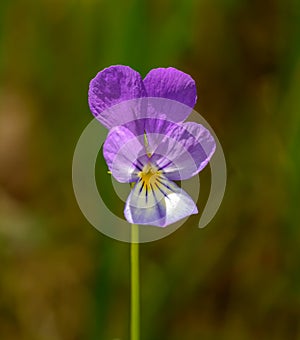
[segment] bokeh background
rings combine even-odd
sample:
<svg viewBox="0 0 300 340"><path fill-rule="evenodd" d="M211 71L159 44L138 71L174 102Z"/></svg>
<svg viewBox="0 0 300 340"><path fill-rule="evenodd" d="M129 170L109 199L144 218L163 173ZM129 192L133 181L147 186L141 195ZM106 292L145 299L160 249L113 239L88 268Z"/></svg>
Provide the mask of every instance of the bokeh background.
<svg viewBox="0 0 300 340"><path fill-rule="evenodd" d="M214 220L203 231L197 228L198 216L191 218L184 226L167 238L153 243L141 245L142 340L245 340L258 339L285 340L300 339L300 13L300 2L296 0L154 0L150 1L132 0L0 0L0 340L86 340L129 339L129 245L108 238L89 225L79 210L72 191L71 172L73 151L81 132L92 118L87 103L88 82L98 71L113 64L126 64L137 70L144 76L151 68L173 66L191 74L197 83L198 99L196 109L211 125L221 141L228 165L228 184L223 203ZM98 178L99 189L113 208L122 211L122 205L115 206L105 165L100 158ZM204 206L209 188L210 171L206 169L200 176L203 189L198 203L200 208Z"/></svg>

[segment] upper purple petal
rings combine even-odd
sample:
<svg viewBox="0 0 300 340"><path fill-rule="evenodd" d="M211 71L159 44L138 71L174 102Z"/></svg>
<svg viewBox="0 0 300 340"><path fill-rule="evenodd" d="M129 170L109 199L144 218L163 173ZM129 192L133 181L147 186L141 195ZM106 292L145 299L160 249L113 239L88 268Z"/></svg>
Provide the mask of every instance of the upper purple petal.
<svg viewBox="0 0 300 340"><path fill-rule="evenodd" d="M144 136L144 133L146 133L149 145L149 150L152 154L158 146L164 139L166 134L167 134L173 129L177 126L177 124L169 120L158 118L145 118L141 119L138 119L123 125L128 129L137 136Z"/></svg>
<svg viewBox="0 0 300 340"><path fill-rule="evenodd" d="M120 125L125 121L119 111L109 110L108 109L115 105L125 101L146 96L146 93L142 78L139 73L127 66L119 65L115 65L107 68L98 73L94 79L92 79L89 85L88 98L89 105L92 113L105 127L109 129L115 126Z"/></svg>
<svg viewBox="0 0 300 340"><path fill-rule="evenodd" d="M196 87L195 82L190 75L171 67L167 68L161 68L153 69L145 76L144 83L148 97L160 97L177 101L186 105L191 108L194 108L197 98Z"/></svg>

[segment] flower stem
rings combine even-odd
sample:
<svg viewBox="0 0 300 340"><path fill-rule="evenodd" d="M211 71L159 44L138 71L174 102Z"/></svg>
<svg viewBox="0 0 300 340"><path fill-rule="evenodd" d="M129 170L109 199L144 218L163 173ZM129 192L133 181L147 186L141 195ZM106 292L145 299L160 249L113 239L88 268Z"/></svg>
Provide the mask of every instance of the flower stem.
<svg viewBox="0 0 300 340"><path fill-rule="evenodd" d="M140 312L139 291L139 249L138 236L139 238L138 231L138 225L132 224L131 233L131 333L130 340L139 340L140 336Z"/></svg>

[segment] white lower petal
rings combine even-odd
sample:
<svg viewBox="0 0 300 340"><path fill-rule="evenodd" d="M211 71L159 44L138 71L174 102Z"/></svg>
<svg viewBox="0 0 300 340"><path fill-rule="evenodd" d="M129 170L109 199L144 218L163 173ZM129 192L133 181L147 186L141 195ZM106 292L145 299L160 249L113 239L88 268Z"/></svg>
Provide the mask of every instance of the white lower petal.
<svg viewBox="0 0 300 340"><path fill-rule="evenodd" d="M188 216L198 213L197 207L191 197L182 189L172 182L163 177L162 177L147 189L143 187L142 181L138 182L132 190L126 202L124 213L127 220L131 223L145 225L150 225L164 227Z"/></svg>

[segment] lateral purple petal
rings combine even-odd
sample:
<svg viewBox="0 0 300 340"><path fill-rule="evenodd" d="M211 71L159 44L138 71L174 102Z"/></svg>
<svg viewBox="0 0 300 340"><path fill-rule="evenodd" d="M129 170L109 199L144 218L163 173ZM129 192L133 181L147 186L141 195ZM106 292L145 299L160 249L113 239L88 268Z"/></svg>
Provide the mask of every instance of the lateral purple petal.
<svg viewBox="0 0 300 340"><path fill-rule="evenodd" d="M167 68L162 68L152 69L146 76L144 80L144 84L147 92L147 97L160 97L169 99L177 101L186 105L192 108L194 107L197 99L196 87L195 82L190 75L171 67Z"/></svg>
<svg viewBox="0 0 300 340"><path fill-rule="evenodd" d="M215 150L216 145L213 137L205 127L199 124L192 122L186 122L188 123L179 124L175 126L158 146L155 151L155 155L162 155L161 159L156 162L157 166L163 170L168 179L175 180L184 180L192 177L198 173L207 165Z"/></svg>
<svg viewBox="0 0 300 340"><path fill-rule="evenodd" d="M89 85L88 100L91 112L105 127L109 129L115 126L120 125L125 121L113 111L107 110L115 105L125 101L146 96L146 93L142 78L139 73L127 66L117 65L105 69L98 73L94 79L92 79Z"/></svg>
<svg viewBox="0 0 300 340"><path fill-rule="evenodd" d="M146 152L143 143L143 136L137 137L129 130L123 126L119 126L112 129L109 133L105 142L103 146L103 154L109 169L114 177L120 182L132 182L138 179L137 173L142 169L143 165L139 164L138 161L139 157L141 157L146 154Z"/></svg>

